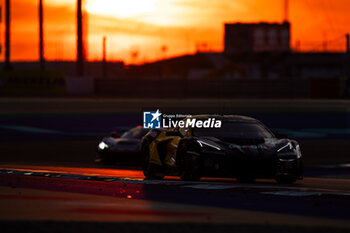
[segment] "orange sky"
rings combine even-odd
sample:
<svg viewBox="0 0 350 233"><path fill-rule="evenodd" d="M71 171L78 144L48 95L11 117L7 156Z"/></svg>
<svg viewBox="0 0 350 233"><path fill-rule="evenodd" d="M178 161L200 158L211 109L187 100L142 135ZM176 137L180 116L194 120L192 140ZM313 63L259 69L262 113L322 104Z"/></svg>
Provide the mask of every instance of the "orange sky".
<svg viewBox="0 0 350 233"><path fill-rule="evenodd" d="M133 62L140 63L196 51L196 43L208 43L207 50L218 51L223 50L223 22L253 22L258 21L281 22L283 18L283 0L141 0L85 0L88 17L88 60L100 60L102 55L102 37L107 35L107 60L123 60L127 63ZM292 24L292 46L296 47L297 41L300 41L299 49L321 51L325 49L341 51L345 50L345 33L350 31L350 0L290 0L290 20ZM70 60L75 59L76 35L75 12L76 0L44 0L45 57L49 60ZM11 60L38 60L38 16L37 5L40 0L12 0L11 10L12 16L12 29ZM1 35L4 35L4 20L1 20ZM0 42L4 47L4 36L1 36ZM133 58L132 52L138 52L138 56ZM166 46L167 50L162 52L161 46ZM322 45L324 41L328 41L327 46ZM0 0L0 4L4 6L4 0ZM0 54L2 61L5 53Z"/></svg>

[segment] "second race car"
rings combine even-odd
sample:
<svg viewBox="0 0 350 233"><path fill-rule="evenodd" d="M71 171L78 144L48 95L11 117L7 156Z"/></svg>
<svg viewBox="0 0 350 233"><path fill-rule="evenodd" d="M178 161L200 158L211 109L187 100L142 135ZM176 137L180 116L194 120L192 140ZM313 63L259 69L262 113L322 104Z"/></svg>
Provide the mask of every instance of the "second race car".
<svg viewBox="0 0 350 233"><path fill-rule="evenodd" d="M141 138L149 131L139 126L131 129L122 134L120 138L118 138L115 132L112 132L110 136L103 138L100 142L97 147L97 153L95 161L100 162L107 164L118 162L142 162L141 153Z"/></svg>

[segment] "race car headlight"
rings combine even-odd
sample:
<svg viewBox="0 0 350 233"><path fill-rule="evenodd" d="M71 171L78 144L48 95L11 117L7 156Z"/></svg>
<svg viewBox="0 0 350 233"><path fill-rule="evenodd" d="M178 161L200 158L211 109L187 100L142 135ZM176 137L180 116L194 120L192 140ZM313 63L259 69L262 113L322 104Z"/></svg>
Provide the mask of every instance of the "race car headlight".
<svg viewBox="0 0 350 233"><path fill-rule="evenodd" d="M287 144L279 148L277 151L279 153L291 152L293 148L292 144L289 142Z"/></svg>
<svg viewBox="0 0 350 233"><path fill-rule="evenodd" d="M221 150L221 148L219 146L215 145L212 144L201 140L197 140L197 141L201 147L205 147L206 146L217 150Z"/></svg>
<svg viewBox="0 0 350 233"><path fill-rule="evenodd" d="M302 157L302 153L301 152L299 144L298 146L297 144L296 149L297 157L298 159Z"/></svg>
<svg viewBox="0 0 350 233"><path fill-rule="evenodd" d="M98 148L101 150L103 150L109 147L106 143L102 141L102 142L99 143Z"/></svg>
<svg viewBox="0 0 350 233"><path fill-rule="evenodd" d="M301 150L300 151L300 146L297 144L294 148L291 142L288 142L287 144L281 147L277 150L277 153L282 156L285 155L290 155L295 154L298 159L302 157Z"/></svg>

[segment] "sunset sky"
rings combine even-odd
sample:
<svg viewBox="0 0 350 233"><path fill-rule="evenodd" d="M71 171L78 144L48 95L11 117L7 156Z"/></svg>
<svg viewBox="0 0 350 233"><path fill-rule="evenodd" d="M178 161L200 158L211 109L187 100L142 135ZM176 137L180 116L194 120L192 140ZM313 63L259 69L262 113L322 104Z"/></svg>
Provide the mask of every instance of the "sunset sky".
<svg viewBox="0 0 350 233"><path fill-rule="evenodd" d="M142 63L187 53L193 53L197 51L196 45L206 43L206 49L213 51L223 51L223 23L228 22L255 22L259 21L274 22L283 22L283 0L139 0L85 0L85 8L87 13L88 39L87 52L89 60L100 60L102 56L102 37L107 36L107 60L123 60L127 63ZM300 41L299 50L314 50L321 51L325 49L341 51L345 51L345 34L350 32L350 0L290 0L290 9L289 14L292 25L292 46L296 47L297 41ZM74 60L76 55L76 0L44 0L44 16L45 56L46 60ZM39 56L38 47L38 14L37 5L40 0L12 0L11 7L12 20L11 47L11 60L37 60ZM0 44L4 47L4 19L2 19ZM3 10L5 0L0 0ZM4 55L3 51L0 55L3 61ZM324 41L328 41L327 46L324 45ZM131 56L137 52L138 56ZM162 50L165 45L167 49Z"/></svg>

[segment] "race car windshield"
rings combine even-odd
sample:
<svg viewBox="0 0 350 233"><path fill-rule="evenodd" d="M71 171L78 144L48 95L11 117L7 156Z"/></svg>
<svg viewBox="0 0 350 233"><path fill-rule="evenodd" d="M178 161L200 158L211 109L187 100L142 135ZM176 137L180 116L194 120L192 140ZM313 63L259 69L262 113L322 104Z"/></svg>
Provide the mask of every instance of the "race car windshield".
<svg viewBox="0 0 350 233"><path fill-rule="evenodd" d="M266 128L259 124L254 122L247 122L227 121L223 121L221 128L193 128L192 131L193 135L199 137L206 137L229 138L250 139L267 138L272 138L273 136Z"/></svg>
<svg viewBox="0 0 350 233"><path fill-rule="evenodd" d="M122 134L121 138L132 139L141 139L147 132L147 130L139 129L133 129L128 131L123 134Z"/></svg>

